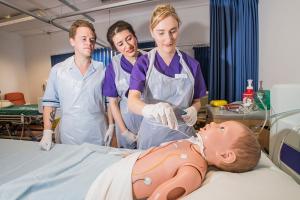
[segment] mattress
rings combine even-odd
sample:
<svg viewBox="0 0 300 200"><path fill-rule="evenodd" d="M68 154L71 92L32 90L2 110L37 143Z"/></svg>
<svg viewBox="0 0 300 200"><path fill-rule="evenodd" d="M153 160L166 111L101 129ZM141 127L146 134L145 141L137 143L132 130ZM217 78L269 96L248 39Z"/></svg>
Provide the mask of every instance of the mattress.
<svg viewBox="0 0 300 200"><path fill-rule="evenodd" d="M36 104L32 104L30 105L15 105L3 108L0 108L0 115L22 115L20 114L27 115L40 115L39 111L38 110L38 105Z"/></svg>
<svg viewBox="0 0 300 200"><path fill-rule="evenodd" d="M37 199L54 200L67 199L78 200L84 198L90 186L101 172L107 167L121 159L129 150L117 149L88 144L84 144L79 146L72 145L56 144L51 151L42 151L36 142L10 140L0 139L0 199L6 200L15 199L28 199L33 200ZM202 186L198 189L184 198L189 200L198 199L208 199L237 200L270 199L274 200L281 199L298 200L300 195L300 187L293 179L274 165L264 153L262 156L257 167L252 171L244 173L231 173L210 169Z"/></svg>

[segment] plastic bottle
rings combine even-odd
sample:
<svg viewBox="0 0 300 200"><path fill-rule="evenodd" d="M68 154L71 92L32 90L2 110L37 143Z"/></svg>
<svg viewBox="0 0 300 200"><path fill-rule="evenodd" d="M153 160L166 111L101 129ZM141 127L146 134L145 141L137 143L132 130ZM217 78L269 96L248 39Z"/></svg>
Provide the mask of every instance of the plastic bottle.
<svg viewBox="0 0 300 200"><path fill-rule="evenodd" d="M270 90L264 90L262 85L263 81L260 81L259 88L259 89L256 94L255 98L255 102L258 107L262 110L264 110L265 109L262 103L261 102L262 101L265 105L268 111L270 108ZM260 102L259 98L262 100Z"/></svg>
<svg viewBox="0 0 300 200"><path fill-rule="evenodd" d="M246 90L243 94L243 105L247 107L251 106L254 102L254 93L252 84L253 80L251 79L249 79L247 80L248 84Z"/></svg>

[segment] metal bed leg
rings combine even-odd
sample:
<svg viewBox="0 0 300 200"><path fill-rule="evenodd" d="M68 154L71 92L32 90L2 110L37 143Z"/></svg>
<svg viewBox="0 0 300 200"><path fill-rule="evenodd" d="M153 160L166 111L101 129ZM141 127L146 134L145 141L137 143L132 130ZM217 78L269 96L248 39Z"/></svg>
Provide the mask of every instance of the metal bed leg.
<svg viewBox="0 0 300 200"><path fill-rule="evenodd" d="M7 131L10 138L13 139L12 135L11 135L9 127L10 127L9 124L6 124L5 126Z"/></svg>

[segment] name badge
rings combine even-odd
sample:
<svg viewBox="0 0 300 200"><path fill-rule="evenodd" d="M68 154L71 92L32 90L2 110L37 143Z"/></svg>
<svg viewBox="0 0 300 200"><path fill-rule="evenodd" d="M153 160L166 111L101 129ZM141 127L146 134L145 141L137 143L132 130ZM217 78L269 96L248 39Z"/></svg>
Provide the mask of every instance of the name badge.
<svg viewBox="0 0 300 200"><path fill-rule="evenodd" d="M187 78L187 74L175 74L175 78L178 79L186 79Z"/></svg>

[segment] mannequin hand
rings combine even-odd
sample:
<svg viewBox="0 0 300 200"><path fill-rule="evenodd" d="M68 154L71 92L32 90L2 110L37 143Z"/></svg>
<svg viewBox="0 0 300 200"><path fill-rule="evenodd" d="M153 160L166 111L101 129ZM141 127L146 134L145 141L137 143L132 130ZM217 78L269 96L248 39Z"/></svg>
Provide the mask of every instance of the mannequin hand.
<svg viewBox="0 0 300 200"><path fill-rule="evenodd" d="M52 143L52 137L53 131L48 129L43 131L43 136L40 142L39 143L39 144L43 150L49 151L51 149Z"/></svg>
<svg viewBox="0 0 300 200"><path fill-rule="evenodd" d="M163 103L162 102L155 104L151 104L145 105L142 111L143 116L146 118L153 118L158 122L162 123L162 124L167 126L171 129L173 129L177 130L178 128L178 123L174 112L172 107L167 103Z"/></svg>
<svg viewBox="0 0 300 200"><path fill-rule="evenodd" d="M104 140L105 146L110 146L110 145L114 131L114 126L116 125L112 124L109 124L109 126L106 132Z"/></svg>
<svg viewBox="0 0 300 200"><path fill-rule="evenodd" d="M194 106L191 106L184 110L187 113L184 115L182 115L182 117L185 123L189 126L193 126L197 121L197 111Z"/></svg>
<svg viewBox="0 0 300 200"><path fill-rule="evenodd" d="M128 130L127 130L121 134L123 135L121 136L125 137L128 143L131 144L137 141L137 136L133 133Z"/></svg>

